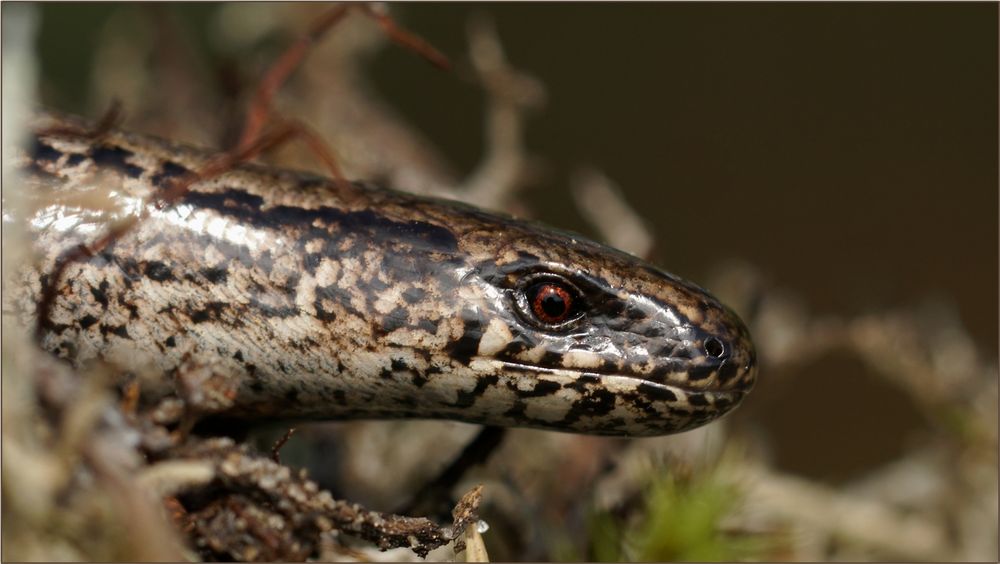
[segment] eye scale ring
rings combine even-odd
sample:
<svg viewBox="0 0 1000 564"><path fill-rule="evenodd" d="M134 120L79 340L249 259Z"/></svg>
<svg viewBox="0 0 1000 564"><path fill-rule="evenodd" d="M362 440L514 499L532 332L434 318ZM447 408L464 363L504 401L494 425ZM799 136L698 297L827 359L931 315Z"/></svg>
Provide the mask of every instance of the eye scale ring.
<svg viewBox="0 0 1000 564"><path fill-rule="evenodd" d="M533 329L549 333L566 334L577 329L586 318L588 304L587 293L581 289L577 282L560 273L548 271L540 272L536 271L517 274L516 281L512 280L511 297L517 316Z"/></svg>

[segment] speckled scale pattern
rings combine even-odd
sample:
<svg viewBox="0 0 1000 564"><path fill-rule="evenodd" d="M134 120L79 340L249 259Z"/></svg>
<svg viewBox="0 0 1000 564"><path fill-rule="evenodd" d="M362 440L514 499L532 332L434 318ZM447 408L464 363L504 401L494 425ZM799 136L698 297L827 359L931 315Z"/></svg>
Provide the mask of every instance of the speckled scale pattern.
<svg viewBox="0 0 1000 564"><path fill-rule="evenodd" d="M229 416L248 419L420 417L611 435L654 435L683 431L714 420L735 407L753 387L757 364L751 338L739 318L705 291L632 257L575 235L452 202L418 197L362 183L340 185L318 176L246 164L216 178L195 184L179 202L162 210L149 206L149 216L127 235L92 258L71 266L63 277L43 340L43 347L78 364L98 359L166 384L183 362L192 360L238 379L237 398ZM5 307L31 323L45 277L62 252L100 236L106 223L138 212L172 180L204 165L211 153L115 130L94 141L68 135L37 136L31 150L14 157L24 174L28 204L16 210L5 204L5 221L24 221L34 238L39 261L5 280ZM527 282L549 278L569 284L583 301L582 318L556 330L543 325L517 304ZM723 346L709 355L706 343L714 339ZM37 125L50 125L56 118L42 117Z"/></svg>

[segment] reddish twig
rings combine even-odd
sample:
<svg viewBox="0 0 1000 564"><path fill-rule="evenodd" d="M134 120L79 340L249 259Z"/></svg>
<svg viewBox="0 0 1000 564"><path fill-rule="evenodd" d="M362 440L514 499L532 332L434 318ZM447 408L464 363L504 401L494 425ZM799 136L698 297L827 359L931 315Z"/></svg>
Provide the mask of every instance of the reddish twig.
<svg viewBox="0 0 1000 564"><path fill-rule="evenodd" d="M97 122L93 126L84 129L79 127L67 125L59 125L41 130L37 132L37 136L49 136L66 135L85 138L93 140L101 138L105 135L112 129L121 123L123 117L122 102L117 98L112 100L108 108Z"/></svg>
<svg viewBox="0 0 1000 564"><path fill-rule="evenodd" d="M302 140L313 155L318 158L336 181L341 184L346 184L347 180L334 155L332 150L317 132L299 120L284 119L279 123L290 130L290 138L298 138Z"/></svg>
<svg viewBox="0 0 1000 564"><path fill-rule="evenodd" d="M120 100L116 98L111 101L108 109L96 124L91 134L92 138L99 138L103 136L116 126L120 124L123 118L123 113L122 104Z"/></svg>
<svg viewBox="0 0 1000 564"><path fill-rule="evenodd" d="M271 458L275 463L280 464L280 451L298 429L294 427L290 427L278 441L273 446L271 452Z"/></svg>
<svg viewBox="0 0 1000 564"><path fill-rule="evenodd" d="M450 69L450 64L447 58L423 39L403 29L387 15L366 4L350 4L334 7L323 14L306 33L291 45L275 62L264 75L257 88L246 117L245 126L236 147L241 148L249 146L257 139L269 119L274 113L272 107L275 94L297 68L316 42L345 17L351 8L360 8L364 14L374 19L391 40L405 48L413 51L432 64L443 69ZM311 151L319 158L337 181L345 181L332 151L320 137L302 124L299 133Z"/></svg>
<svg viewBox="0 0 1000 564"><path fill-rule="evenodd" d="M416 53L431 64L443 70L450 70L451 66L449 59L426 41L400 27L386 13L376 10L371 4L361 4L360 8L367 15L375 19L387 36L397 44Z"/></svg>
<svg viewBox="0 0 1000 564"><path fill-rule="evenodd" d="M301 37L286 50L268 70L258 86L247 115L245 126L238 143L237 148L251 145L260 134L268 118L274 95L299 65L313 44L346 15L350 5L342 5L333 8L320 17L307 34Z"/></svg>

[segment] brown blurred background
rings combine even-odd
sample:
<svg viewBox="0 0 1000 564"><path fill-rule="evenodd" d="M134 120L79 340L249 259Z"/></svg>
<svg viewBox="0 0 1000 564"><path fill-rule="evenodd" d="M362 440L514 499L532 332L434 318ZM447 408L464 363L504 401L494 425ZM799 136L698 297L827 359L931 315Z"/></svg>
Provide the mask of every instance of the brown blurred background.
<svg viewBox="0 0 1000 564"><path fill-rule="evenodd" d="M656 243L654 261L674 273L706 285L716 268L737 261L753 269L764 287L789 294L809 315L843 317L931 307L953 308L982 356L996 363L998 334L998 45L996 4L877 4L849 3L759 4L441 4L392 6L395 17L457 61L457 71L443 74L395 47L374 51L364 68L378 94L430 142L460 175L472 170L483 151L483 93L468 78L465 29L471 15L485 13L493 19L511 63L544 83L547 103L527 120L526 150L542 164L521 198L534 216L553 225L598 237L573 206L568 189L572 172L585 165L599 168L623 188L626 200L651 224ZM758 389L729 421L765 436L777 468L831 485L842 484L891 461L935 433L935 426L907 395L870 374L870 368L848 354L828 354L778 378L764 364ZM197 111L220 114L289 38L265 36L242 51L218 41L220 6L198 4L157 6L46 4L39 6L40 85L44 105L96 118L108 104L107 88L94 83L101 49L127 18L169 19L178 38L173 61L204 81L190 89L211 93L183 100L159 99L176 114L203 100ZM127 113L150 101L130 98L128 87L118 90ZM223 137L214 132L192 142L211 143Z"/></svg>

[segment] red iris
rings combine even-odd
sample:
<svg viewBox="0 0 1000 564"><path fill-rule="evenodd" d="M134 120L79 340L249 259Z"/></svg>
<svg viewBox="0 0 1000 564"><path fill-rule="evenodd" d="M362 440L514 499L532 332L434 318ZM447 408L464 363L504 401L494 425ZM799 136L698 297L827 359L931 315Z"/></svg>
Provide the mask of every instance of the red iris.
<svg viewBox="0 0 1000 564"><path fill-rule="evenodd" d="M559 285L551 283L537 285L532 294L531 301L532 312L537 318L545 323L554 325L565 321L572 311L573 297L568 290Z"/></svg>

